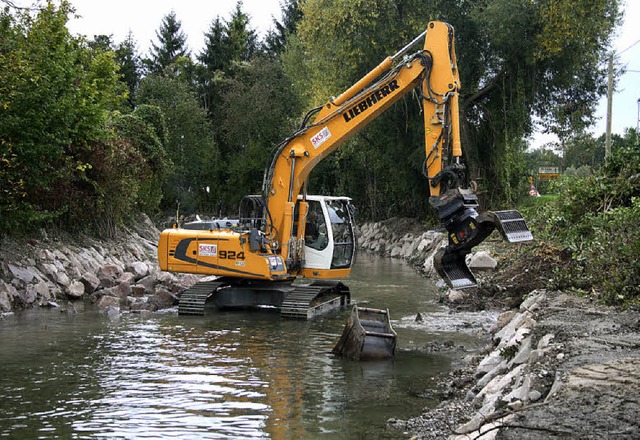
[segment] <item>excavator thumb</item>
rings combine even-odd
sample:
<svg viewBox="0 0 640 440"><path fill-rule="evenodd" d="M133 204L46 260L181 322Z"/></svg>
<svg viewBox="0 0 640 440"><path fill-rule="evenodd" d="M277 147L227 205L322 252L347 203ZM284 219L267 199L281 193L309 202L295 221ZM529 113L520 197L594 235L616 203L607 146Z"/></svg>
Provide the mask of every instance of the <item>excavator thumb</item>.
<svg viewBox="0 0 640 440"><path fill-rule="evenodd" d="M449 287L456 290L473 287L477 285L476 279L467 265L466 256L471 252L472 248L486 239L494 230L498 230L505 240L512 243L530 241L533 237L522 215L516 210L499 211L495 212L488 211L478 215L474 208L466 207L459 216L453 216L446 226L449 236L449 245L438 251L434 257L434 268Z"/></svg>

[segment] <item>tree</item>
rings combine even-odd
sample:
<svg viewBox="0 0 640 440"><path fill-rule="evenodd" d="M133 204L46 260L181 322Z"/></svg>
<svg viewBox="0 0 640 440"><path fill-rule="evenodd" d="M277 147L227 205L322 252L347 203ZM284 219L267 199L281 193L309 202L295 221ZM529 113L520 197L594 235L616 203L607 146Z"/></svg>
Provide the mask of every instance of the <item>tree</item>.
<svg viewBox="0 0 640 440"><path fill-rule="evenodd" d="M87 152L107 135L104 129L110 111L118 109L124 97L124 89L119 80L112 52L91 49L83 39L71 36L66 28L67 16L74 11L68 2L63 1L57 9L51 1L33 15L28 11L19 11L14 14L0 12L0 157L3 162L1 182L13 185L0 201L0 218L4 226L11 222L15 226L30 226L47 219L58 218L72 226L81 217L84 206L79 194L86 191L86 172L94 165L85 159Z"/></svg>
<svg viewBox="0 0 640 440"><path fill-rule="evenodd" d="M223 181L228 182L228 186L225 190L225 207L228 212L236 208L241 197L247 194L260 194L264 169L269 165L274 147L294 131L295 127L291 117L297 114L299 109L299 101L289 86L290 81L285 75L279 62L265 57L256 57L252 62L239 65L239 70L234 79L230 81L222 102L223 117L221 121L222 137L226 151L225 160L226 166Z"/></svg>
<svg viewBox="0 0 640 440"><path fill-rule="evenodd" d="M115 58L120 67L120 72L122 80L127 86L129 91L128 102L130 107L134 107L136 93L141 77L141 60L137 50L136 43L131 32L129 32L127 38L119 44L115 51Z"/></svg>
<svg viewBox="0 0 640 440"><path fill-rule="evenodd" d="M249 61L256 54L258 47L258 41L256 33L250 26L250 18L242 9L242 1L238 1L230 19L226 24L226 54L228 62L233 61Z"/></svg>
<svg viewBox="0 0 640 440"><path fill-rule="evenodd" d="M210 71L224 70L227 66L230 60L227 46L226 27L219 16L211 23L209 30L205 34L205 46L203 50L196 58Z"/></svg>
<svg viewBox="0 0 640 440"><path fill-rule="evenodd" d="M453 1L381 0L369 1L366 8L359 2L331 2L327 0L308 0L302 4L303 16L283 55L286 70L294 80L294 85L309 107L321 104L330 96L336 96L385 58L421 32L429 20L436 19L450 22L456 30L456 49L463 88L461 98L462 140L470 178L478 179L487 207L513 202L526 178L524 155L526 144L522 140L532 132L532 115L538 115L547 125L561 123L577 131L592 112L604 78L602 59L619 16L617 0L545 1L511 0ZM418 137L411 138L410 132L419 132L421 115L414 99L405 98L404 102L391 110L354 139L359 148L343 147L351 165L350 174L367 176L368 182L355 182L348 185L358 199L365 199L361 188L379 188L379 182L385 182L398 196L384 197L383 191L373 198L378 206L395 207L390 210L404 215L412 212L396 211L397 204L424 190L424 183L417 178L419 166ZM363 148L369 148L368 162L380 161L383 147L385 156L401 158L389 164L389 179L374 175L365 170L360 173L352 166L365 166L356 160ZM561 112L570 116L560 120ZM363 142L365 135L371 142Z"/></svg>
<svg viewBox="0 0 640 440"><path fill-rule="evenodd" d="M266 36L264 44L264 51L273 56L278 56L284 51L289 37L295 34L298 22L302 19L302 10L300 4L300 0L284 0L281 4L282 20L280 21L273 19L273 24L276 29L270 29Z"/></svg>
<svg viewBox="0 0 640 440"><path fill-rule="evenodd" d="M177 63L182 58L190 58L189 51L186 44L187 37L181 28L181 23L177 18L175 12L173 10L163 18L160 28L156 32L156 36L158 40L158 44L152 42L152 47L150 51L151 56L145 63L151 73L159 74L163 74L167 68Z"/></svg>
<svg viewBox="0 0 640 440"><path fill-rule="evenodd" d="M176 201L183 208L190 212L199 211L211 212L217 210L220 194L220 188L218 175L220 166L218 148L214 140L212 125L207 119L206 112L199 104L189 84L177 75L150 75L142 79L139 90L139 103L160 107L166 119L167 135L167 153L174 166L172 174L167 177L163 193L162 208L174 210Z"/></svg>

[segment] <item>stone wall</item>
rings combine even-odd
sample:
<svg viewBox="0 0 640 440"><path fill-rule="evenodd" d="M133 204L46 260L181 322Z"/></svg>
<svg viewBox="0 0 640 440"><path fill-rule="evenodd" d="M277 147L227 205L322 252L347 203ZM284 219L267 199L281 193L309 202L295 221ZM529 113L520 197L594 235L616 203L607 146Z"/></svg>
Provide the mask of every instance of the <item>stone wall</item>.
<svg viewBox="0 0 640 440"><path fill-rule="evenodd" d="M142 216L132 227L120 231L117 238L109 240L99 240L85 235L73 236L58 235L54 237L43 230L37 238L20 240L4 238L0 244L0 312L4 313L19 309L40 306L57 306L61 303L90 297L100 308L114 310L151 311L174 305L177 301L176 293L196 282L197 276L175 276L171 274L158 272L156 244L160 233L147 216Z"/></svg>
<svg viewBox="0 0 640 440"><path fill-rule="evenodd" d="M384 221L367 223L360 226L358 232L358 248L385 257L403 259L427 276L432 277L437 277L433 265L433 258L437 250L446 243L446 236L442 233L427 229L417 223L407 219L394 219Z"/></svg>

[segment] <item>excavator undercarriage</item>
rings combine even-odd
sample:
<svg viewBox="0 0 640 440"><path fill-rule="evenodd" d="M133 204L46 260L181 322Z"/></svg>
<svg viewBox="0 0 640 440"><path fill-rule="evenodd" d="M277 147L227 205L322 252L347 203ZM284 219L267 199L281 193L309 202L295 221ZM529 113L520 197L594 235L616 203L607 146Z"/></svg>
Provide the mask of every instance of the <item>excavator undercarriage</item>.
<svg viewBox="0 0 640 440"><path fill-rule="evenodd" d="M187 289L181 294L178 308L179 315L204 315L207 309L213 308L220 309L235 309L269 307L279 309L282 317L290 319L310 319L336 309L344 307L350 304L350 289L339 281L323 280L317 280L309 284L295 283L291 281L280 281L240 280L230 277L222 277L214 280L202 281Z"/></svg>

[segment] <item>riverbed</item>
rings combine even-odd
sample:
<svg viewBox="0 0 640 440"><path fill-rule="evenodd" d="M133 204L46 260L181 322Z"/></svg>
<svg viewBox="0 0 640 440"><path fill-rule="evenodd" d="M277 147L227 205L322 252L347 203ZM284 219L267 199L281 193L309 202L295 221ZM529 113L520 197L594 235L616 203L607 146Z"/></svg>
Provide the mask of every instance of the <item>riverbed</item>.
<svg viewBox="0 0 640 440"><path fill-rule="evenodd" d="M176 309L149 315L124 314L114 318L98 312L88 303L76 303L77 314L55 309L26 310L5 317L0 323L0 438L74 438L97 437L143 438L173 437L180 438L396 438L399 432L385 432L385 421L390 418L407 418L419 414L424 406L435 403L420 397L432 377L451 368L452 357L424 349L435 341L450 340L471 350L482 343L472 328L494 318L486 315L453 316L437 300L437 289L432 281L417 275L411 267L399 261L361 255L348 281L354 302L374 308L388 308L398 335L398 352L394 361L359 363L337 358L329 353L342 332L349 310L307 322L283 320L273 310L217 312L201 317L178 316ZM418 311L424 321L414 322Z"/></svg>

